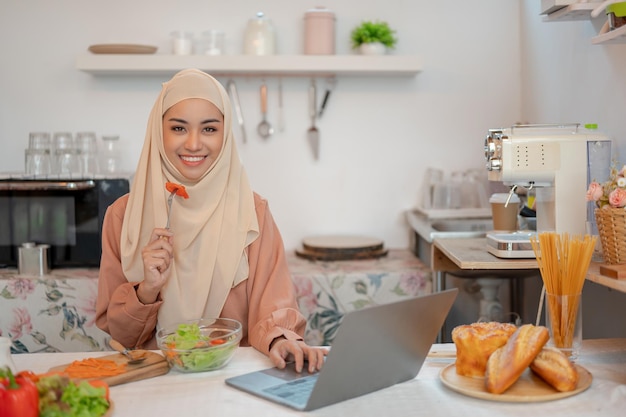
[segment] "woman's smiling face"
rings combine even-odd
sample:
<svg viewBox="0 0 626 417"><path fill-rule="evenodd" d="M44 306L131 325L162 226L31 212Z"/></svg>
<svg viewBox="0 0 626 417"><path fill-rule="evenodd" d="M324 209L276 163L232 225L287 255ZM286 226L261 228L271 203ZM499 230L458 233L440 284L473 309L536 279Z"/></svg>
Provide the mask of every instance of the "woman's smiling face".
<svg viewBox="0 0 626 417"><path fill-rule="evenodd" d="M162 121L163 127L163 140L165 153L167 157L183 176L190 180L198 180L214 163L221 151L224 139L224 117L220 110L212 103L203 99L194 98L182 100L171 107L164 113Z"/></svg>

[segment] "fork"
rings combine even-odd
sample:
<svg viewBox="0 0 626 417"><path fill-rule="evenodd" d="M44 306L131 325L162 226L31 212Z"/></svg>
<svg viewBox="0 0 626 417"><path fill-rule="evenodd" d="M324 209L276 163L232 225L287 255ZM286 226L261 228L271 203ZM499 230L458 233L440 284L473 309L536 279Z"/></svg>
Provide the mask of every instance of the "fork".
<svg viewBox="0 0 626 417"><path fill-rule="evenodd" d="M170 218L172 203L174 197L177 192L177 190L175 190L171 192L168 198L167 204L168 210L167 216L167 220L165 228L168 230L170 229Z"/></svg>

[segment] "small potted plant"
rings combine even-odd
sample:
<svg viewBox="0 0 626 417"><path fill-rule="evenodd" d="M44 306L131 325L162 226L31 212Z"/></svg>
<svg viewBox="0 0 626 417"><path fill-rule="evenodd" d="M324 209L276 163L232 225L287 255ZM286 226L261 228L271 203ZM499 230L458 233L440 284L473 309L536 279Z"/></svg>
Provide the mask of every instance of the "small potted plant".
<svg viewBox="0 0 626 417"><path fill-rule="evenodd" d="M355 27L351 33L352 49L357 49L363 54L382 54L386 53L387 49L393 49L397 43L397 39L395 35L395 31L390 28L387 22L377 21L364 21L359 26Z"/></svg>

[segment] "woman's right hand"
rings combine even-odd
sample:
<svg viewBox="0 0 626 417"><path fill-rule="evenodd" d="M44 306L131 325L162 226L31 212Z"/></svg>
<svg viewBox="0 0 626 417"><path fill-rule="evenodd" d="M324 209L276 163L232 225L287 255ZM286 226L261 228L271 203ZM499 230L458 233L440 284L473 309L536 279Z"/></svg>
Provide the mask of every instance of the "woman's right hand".
<svg viewBox="0 0 626 417"><path fill-rule="evenodd" d="M172 244L173 234L170 230L162 228L155 228L152 233L149 242L142 250L142 254L144 269L144 279L139 285L137 289L137 294L140 301L145 304L149 304L155 302L161 289L164 285L169 275L170 266L173 255L173 249Z"/></svg>

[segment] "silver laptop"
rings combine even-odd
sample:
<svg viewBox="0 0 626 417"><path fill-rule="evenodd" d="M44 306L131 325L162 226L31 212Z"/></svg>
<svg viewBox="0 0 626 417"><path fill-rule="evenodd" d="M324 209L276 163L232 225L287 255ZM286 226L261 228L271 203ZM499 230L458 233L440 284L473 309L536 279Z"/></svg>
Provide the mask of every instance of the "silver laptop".
<svg viewBox="0 0 626 417"><path fill-rule="evenodd" d="M455 288L449 290L349 312L344 316L324 365L318 373L310 374L306 370L297 374L293 363L283 370L276 368L257 371L226 379L227 384L244 391L298 410L308 411L373 392L416 377L459 291Z"/></svg>

